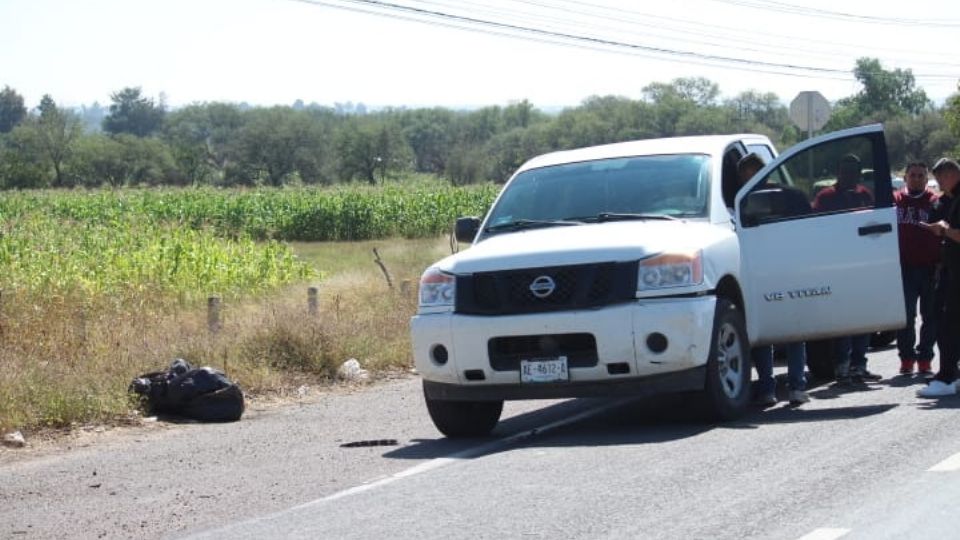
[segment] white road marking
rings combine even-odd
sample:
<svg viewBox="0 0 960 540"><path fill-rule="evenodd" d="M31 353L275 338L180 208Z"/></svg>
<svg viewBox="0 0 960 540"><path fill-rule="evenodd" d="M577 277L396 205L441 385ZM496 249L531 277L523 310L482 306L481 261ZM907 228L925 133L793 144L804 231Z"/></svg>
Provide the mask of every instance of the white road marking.
<svg viewBox="0 0 960 540"><path fill-rule="evenodd" d="M491 453L500 448L510 446L523 440L585 419L620 406L633 400L629 398L586 410L571 417L561 419L548 424L479 446L467 449L447 457L437 458L404 470L384 478L332 494L320 499L314 500L289 509L294 510L305 508L376 488L399 480L436 469L458 461L469 459Z"/></svg>
<svg viewBox="0 0 960 540"><path fill-rule="evenodd" d="M200 532L190 537L202 537L217 536L218 530L276 519L286 514L321 505L325 503L378 488L406 478L434 470L453 463L491 453L500 448L513 445L527 439L591 417L616 408L634 400L636 398L626 398L586 410L573 416L565 418L501 439L496 440L480 446L469 448L446 457L436 458L383 478L337 492L322 498L311 501L270 514L254 518L222 528Z"/></svg>
<svg viewBox="0 0 960 540"><path fill-rule="evenodd" d="M797 540L835 540L842 537L851 532L851 529L841 528L818 528Z"/></svg>
<svg viewBox="0 0 960 540"><path fill-rule="evenodd" d="M955 471L960 470L960 453L957 453L927 470L933 472Z"/></svg>

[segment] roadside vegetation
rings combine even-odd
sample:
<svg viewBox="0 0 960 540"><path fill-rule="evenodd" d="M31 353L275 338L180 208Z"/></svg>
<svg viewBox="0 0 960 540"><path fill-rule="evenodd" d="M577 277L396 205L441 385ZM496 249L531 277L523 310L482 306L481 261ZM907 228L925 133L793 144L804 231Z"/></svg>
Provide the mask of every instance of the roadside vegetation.
<svg viewBox="0 0 960 540"><path fill-rule="evenodd" d="M341 362L354 357L375 374L410 368L408 320L415 310L416 281L425 266L451 250L447 238L434 233L436 217L459 211L482 212L488 196L484 187L458 191L446 185L432 200L426 185L412 193L438 207L405 206L399 190L259 190L237 191L195 190L153 190L8 193L0 205L0 431L124 419L133 408L126 390L131 379L141 373L163 369L176 357L224 370L252 395L284 395L301 385L329 384ZM400 238L353 242L280 242L272 238L294 231L288 225L309 202L320 208L325 200L351 200L367 203L366 215L376 212L408 225L404 232L426 238L407 240ZM208 330L206 300L213 294L222 300L222 327L215 335ZM342 229L347 236L397 234L399 230L371 219L356 230ZM307 287L319 286L319 315L308 315ZM431 212L429 219L404 219L393 206ZM392 289L374 259L374 247L391 276Z"/></svg>

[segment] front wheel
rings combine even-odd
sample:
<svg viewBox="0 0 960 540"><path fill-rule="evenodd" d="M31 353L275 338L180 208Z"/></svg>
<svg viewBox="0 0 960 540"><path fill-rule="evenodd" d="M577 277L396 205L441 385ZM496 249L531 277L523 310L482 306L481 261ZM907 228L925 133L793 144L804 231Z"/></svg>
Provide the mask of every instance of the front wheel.
<svg viewBox="0 0 960 540"><path fill-rule="evenodd" d="M750 399L751 363L750 350L742 314L733 303L726 299L720 298L717 302L712 333L710 353L706 368L705 394L709 416L717 420L733 420L743 415L747 409Z"/></svg>
<svg viewBox="0 0 960 540"><path fill-rule="evenodd" d="M488 435L498 423L503 407L503 401L458 401L438 400L428 397L425 392L424 396L429 414L434 424L439 431L450 438L482 437Z"/></svg>

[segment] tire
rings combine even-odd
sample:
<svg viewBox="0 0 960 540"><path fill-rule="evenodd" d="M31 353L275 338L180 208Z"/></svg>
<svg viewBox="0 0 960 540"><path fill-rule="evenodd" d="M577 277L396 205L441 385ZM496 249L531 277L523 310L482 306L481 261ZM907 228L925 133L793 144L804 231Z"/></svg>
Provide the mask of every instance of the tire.
<svg viewBox="0 0 960 540"><path fill-rule="evenodd" d="M460 438L481 437L489 435L498 422L503 409L503 401L452 401L431 399L425 395L426 405L430 416L437 429L446 436L450 438Z"/></svg>
<svg viewBox="0 0 960 540"><path fill-rule="evenodd" d="M834 340L830 339L810 341L806 342L807 360L807 367L814 379L824 381L832 380L835 376L834 371L835 360L834 349Z"/></svg>
<svg viewBox="0 0 960 540"><path fill-rule="evenodd" d="M883 331L879 332L874 332L870 337L870 342L869 344L871 348L883 348L888 346L896 339L897 331Z"/></svg>
<svg viewBox="0 0 960 540"><path fill-rule="evenodd" d="M750 399L752 362L742 314L733 303L726 299L720 298L717 302L713 325L710 352L706 368L706 377L704 393L708 415L711 419L723 421L738 419L747 411Z"/></svg>

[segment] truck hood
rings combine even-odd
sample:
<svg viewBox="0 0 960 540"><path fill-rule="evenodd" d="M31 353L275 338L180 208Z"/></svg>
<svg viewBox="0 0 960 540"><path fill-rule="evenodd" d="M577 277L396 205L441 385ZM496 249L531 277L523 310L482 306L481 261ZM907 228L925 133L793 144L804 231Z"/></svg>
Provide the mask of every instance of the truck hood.
<svg viewBox="0 0 960 540"><path fill-rule="evenodd" d="M500 234L488 238L461 252L439 261L435 266L446 272L460 274L526 268L573 265L600 262L641 260L665 252L689 252L704 248L732 234L731 230L703 221L622 221L572 226L561 226Z"/></svg>

